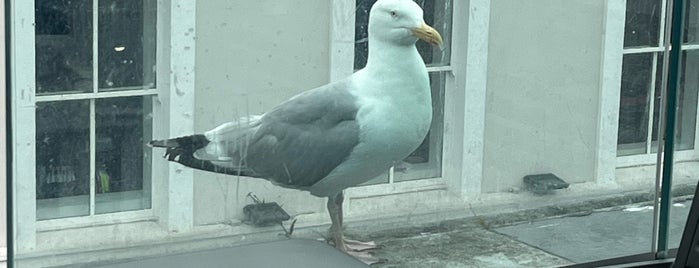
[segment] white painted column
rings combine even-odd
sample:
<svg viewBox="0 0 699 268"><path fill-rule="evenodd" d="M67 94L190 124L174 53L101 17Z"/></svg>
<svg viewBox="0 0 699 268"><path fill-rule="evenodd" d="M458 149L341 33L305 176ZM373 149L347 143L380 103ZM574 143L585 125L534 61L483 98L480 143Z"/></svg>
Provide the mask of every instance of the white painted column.
<svg viewBox="0 0 699 268"><path fill-rule="evenodd" d="M444 173L450 191L460 196L469 196L481 194L483 175L485 112L487 84L488 49L490 11L490 0L472 0L467 2L454 1L454 25L452 58L454 63L454 80L456 92L447 92L448 97L445 106L445 117L450 117L446 131L448 135L445 139L445 162Z"/></svg>
<svg viewBox="0 0 699 268"><path fill-rule="evenodd" d="M621 77L623 57L623 43L625 20L625 0L610 0L606 2L604 21L603 25L604 29L604 34L602 48L601 70L597 141L597 154L595 174L598 184L610 184L615 182L615 175L617 155L617 143L620 97Z"/></svg>
<svg viewBox="0 0 699 268"><path fill-rule="evenodd" d="M170 6L170 48L169 101L169 137L191 135L194 130L195 78L195 54L196 32L195 28L196 16L196 2L185 0L172 0ZM184 232L192 229L194 220L193 215L194 200L193 195L193 169L171 164L168 168L167 185L167 208L166 216L168 229L172 232ZM165 189L154 188L154 191L161 191Z"/></svg>
<svg viewBox="0 0 699 268"><path fill-rule="evenodd" d="M7 189L13 191L15 238L15 252L20 253L31 251L36 245L36 220L35 151L35 106L34 102L35 94L35 59L34 46L35 42L34 15L34 1L26 1L14 0L11 5L11 31L12 35L10 57L12 69L10 74L12 83L12 104L13 108L12 119L13 152L12 175L14 181L13 189Z"/></svg>

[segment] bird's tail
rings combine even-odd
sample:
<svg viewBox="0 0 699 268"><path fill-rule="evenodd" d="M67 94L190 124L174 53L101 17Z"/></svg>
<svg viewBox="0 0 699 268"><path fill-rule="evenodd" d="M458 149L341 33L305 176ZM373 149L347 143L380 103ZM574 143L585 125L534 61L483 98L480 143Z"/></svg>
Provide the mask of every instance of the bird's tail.
<svg viewBox="0 0 699 268"><path fill-rule="evenodd" d="M216 165L209 160L195 158L195 152L207 146L211 142L205 135L197 134L196 135L186 136L176 138L161 140L154 140L149 142L148 145L152 147L167 148L164 157L169 161L176 162L189 167L202 170L233 175L246 176L254 176L250 171L240 168L233 168Z"/></svg>

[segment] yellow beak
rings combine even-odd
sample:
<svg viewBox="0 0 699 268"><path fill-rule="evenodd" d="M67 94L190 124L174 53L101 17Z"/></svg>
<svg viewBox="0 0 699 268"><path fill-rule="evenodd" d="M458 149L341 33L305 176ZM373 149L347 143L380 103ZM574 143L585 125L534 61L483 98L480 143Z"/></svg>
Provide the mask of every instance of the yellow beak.
<svg viewBox="0 0 699 268"><path fill-rule="evenodd" d="M428 25L424 22L423 22L421 26L418 28L412 29L412 31L418 38L423 40L433 45L436 45L442 47L443 43L443 41L441 35L433 28Z"/></svg>

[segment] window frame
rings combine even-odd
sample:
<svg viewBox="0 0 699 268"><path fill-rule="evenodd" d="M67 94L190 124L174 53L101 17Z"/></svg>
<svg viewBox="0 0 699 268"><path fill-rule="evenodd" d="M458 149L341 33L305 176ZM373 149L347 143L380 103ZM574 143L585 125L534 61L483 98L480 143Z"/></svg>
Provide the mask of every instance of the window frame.
<svg viewBox="0 0 699 268"><path fill-rule="evenodd" d="M658 55L665 54L665 41L669 36L666 32L667 28L665 24L667 12L668 0L660 0L661 2L659 33L658 43L651 47L624 47L623 37L625 32L625 20L626 2L623 6L621 32L620 30L621 41L619 45L621 49L621 60L624 55L653 53L653 57L651 71L652 72L650 84L655 85L657 75ZM646 152L641 154L617 156L617 168L621 168L632 167L642 165L654 165L658 162L657 152L653 152L652 148L657 147L657 142L653 143L652 133L653 125L653 118L652 114L655 109L655 102L650 100L649 107L649 113L647 125ZM695 136L693 149L674 151L675 162L692 161L699 159L699 124L696 124L694 133ZM682 44L682 51L699 50L699 44ZM619 83L617 91L621 92L621 63L619 63ZM655 86L651 86L648 93L652 99L655 94ZM619 100L617 100L616 114L619 115ZM699 122L699 112L695 113L696 121L694 122ZM617 129L615 135L618 131L618 117L617 120ZM697 100L697 106L699 106L699 100ZM617 144L615 143L615 153Z"/></svg>
<svg viewBox="0 0 699 268"><path fill-rule="evenodd" d="M18 253L30 252L37 247L37 233L113 224L150 221L157 221L169 231L186 231L193 227L193 171L167 165L167 161L159 157L152 157L150 190L151 208L139 210L52 219L37 221L36 179L35 114L36 102L68 99L135 96L152 96L152 108L153 120L151 132L154 138L175 135L184 135L193 131L194 92L195 18L195 2L180 0L157 1L156 38L155 60L157 85L151 89L82 93L71 95L54 95L36 96L35 70L34 1L11 0L11 48L9 57L13 67L10 74L13 82L11 90L12 112L13 159L23 159L12 163L13 177L15 181L13 189L16 230L13 234ZM170 191L153 191L166 188Z"/></svg>
<svg viewBox="0 0 699 268"><path fill-rule="evenodd" d="M89 158L89 173L91 177L96 173L97 152L96 137L97 139L96 103L100 100L123 97L156 97L158 93L157 83L153 87L145 86L134 86L111 88L104 89L100 88L99 81L99 18L99 1L92 1L92 42L91 46L92 50L92 69L91 92L77 93L70 93L60 92L56 94L35 95L35 104L76 100L85 101L89 102ZM69 218L78 217L87 217L87 220L93 220L95 216L102 214L108 214L126 212L132 217L147 217L151 212L146 212L149 208L134 210L103 213L97 214L96 209L97 196L95 179L92 177L89 180L89 194L88 215L74 216L68 216ZM152 199L151 195L152 191L152 178L155 174L151 168L152 164L147 162L149 166L145 171L150 170L150 178L143 182L142 192L149 191L148 198ZM54 228L57 224L53 222L44 223L43 221L59 219L59 218L39 220L39 230ZM144 64L153 60L151 63L156 64L156 51L153 51L152 59L147 59ZM144 132L149 133L154 129L144 129ZM157 30L152 33L143 32L145 34L157 34ZM64 221L56 221L59 225ZM148 113L152 111L143 111Z"/></svg>

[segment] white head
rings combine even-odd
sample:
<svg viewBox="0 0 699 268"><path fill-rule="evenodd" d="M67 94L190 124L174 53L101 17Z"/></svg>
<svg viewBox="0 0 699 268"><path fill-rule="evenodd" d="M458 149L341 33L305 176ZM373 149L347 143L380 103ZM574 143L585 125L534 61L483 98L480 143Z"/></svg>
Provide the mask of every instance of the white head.
<svg viewBox="0 0 699 268"><path fill-rule="evenodd" d="M423 10L416 3L411 0L378 0L373 6L370 12L369 24L368 28L370 41L373 40L400 45L412 45L416 42L418 38L434 45L442 45L442 39L439 33L434 29L426 24L423 19Z"/></svg>

